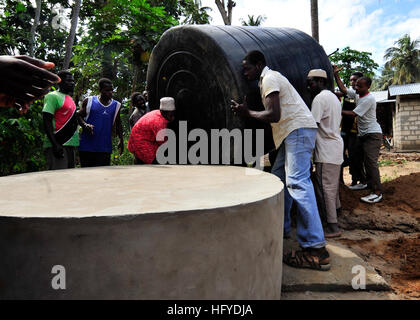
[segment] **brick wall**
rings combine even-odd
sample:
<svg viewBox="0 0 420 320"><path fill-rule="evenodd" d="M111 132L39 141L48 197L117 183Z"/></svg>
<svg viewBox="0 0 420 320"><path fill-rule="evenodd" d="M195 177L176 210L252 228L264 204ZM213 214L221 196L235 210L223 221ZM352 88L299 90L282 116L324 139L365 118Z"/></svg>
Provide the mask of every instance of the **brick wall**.
<svg viewBox="0 0 420 320"><path fill-rule="evenodd" d="M394 143L394 147L396 151L420 151L420 95L412 95L408 96L397 96L396 103L396 107L393 119Z"/></svg>

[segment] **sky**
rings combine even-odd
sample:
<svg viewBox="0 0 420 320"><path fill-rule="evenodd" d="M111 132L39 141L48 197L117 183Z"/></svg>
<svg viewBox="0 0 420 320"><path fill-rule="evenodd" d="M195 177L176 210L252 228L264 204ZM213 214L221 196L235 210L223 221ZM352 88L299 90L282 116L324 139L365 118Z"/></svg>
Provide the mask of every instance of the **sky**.
<svg viewBox="0 0 420 320"><path fill-rule="evenodd" d="M341 49L347 46L354 50L371 52L373 60L382 67L385 62L383 58L386 49L393 46L397 40L407 33L414 39L420 38L420 0L318 0L319 30L320 43L328 55L337 49ZM233 8L232 25L241 25L241 18L247 20L248 15L265 16L266 20L262 23L261 27L289 27L298 29L311 35L310 0L235 0L237 6ZM202 5L214 9L208 13L212 16L211 25L223 25L223 21L214 0L201 0Z"/></svg>

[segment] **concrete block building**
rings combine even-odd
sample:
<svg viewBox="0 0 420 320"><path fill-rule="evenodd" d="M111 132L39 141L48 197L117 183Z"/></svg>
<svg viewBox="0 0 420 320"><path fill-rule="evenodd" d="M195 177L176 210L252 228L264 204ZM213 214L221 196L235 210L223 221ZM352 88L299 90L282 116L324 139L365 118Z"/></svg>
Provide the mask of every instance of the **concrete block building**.
<svg viewBox="0 0 420 320"><path fill-rule="evenodd" d="M388 90L388 100L395 99L395 105L392 116L393 122L392 126L393 128L393 133L394 147L395 151L420 151L420 83L412 83L410 84L390 86Z"/></svg>

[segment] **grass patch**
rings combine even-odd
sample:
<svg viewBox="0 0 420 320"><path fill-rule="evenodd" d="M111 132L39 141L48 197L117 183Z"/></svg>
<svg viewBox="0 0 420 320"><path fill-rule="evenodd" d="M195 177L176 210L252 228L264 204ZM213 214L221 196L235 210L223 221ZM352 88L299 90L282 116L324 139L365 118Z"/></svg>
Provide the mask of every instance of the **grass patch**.
<svg viewBox="0 0 420 320"><path fill-rule="evenodd" d="M378 161L378 163L379 167L390 166L394 166L402 164L404 164L408 161L404 160L398 160L384 159L386 160L382 160Z"/></svg>
<svg viewBox="0 0 420 320"><path fill-rule="evenodd" d="M381 183L389 182L397 178L397 176L390 176L385 174L384 176L381 176Z"/></svg>

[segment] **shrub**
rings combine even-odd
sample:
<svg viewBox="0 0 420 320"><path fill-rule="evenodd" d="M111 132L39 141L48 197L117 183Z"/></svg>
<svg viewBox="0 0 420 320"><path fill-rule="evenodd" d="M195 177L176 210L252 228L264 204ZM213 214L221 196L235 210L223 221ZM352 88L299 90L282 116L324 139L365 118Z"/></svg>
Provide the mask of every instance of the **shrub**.
<svg viewBox="0 0 420 320"><path fill-rule="evenodd" d="M38 100L32 105L27 113L23 115L19 115L15 109L9 108L0 108L0 174L1 176L19 173L37 171L46 169L46 162L42 147L44 134L42 115L42 100Z"/></svg>

